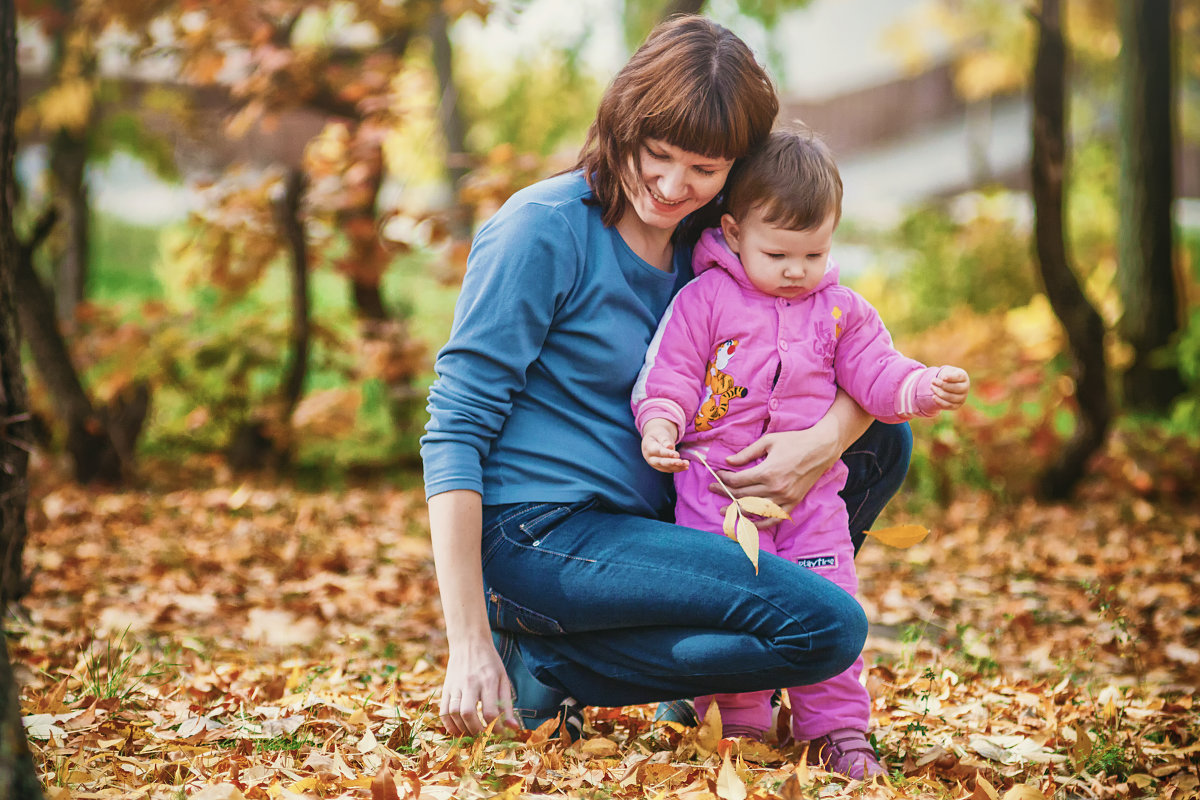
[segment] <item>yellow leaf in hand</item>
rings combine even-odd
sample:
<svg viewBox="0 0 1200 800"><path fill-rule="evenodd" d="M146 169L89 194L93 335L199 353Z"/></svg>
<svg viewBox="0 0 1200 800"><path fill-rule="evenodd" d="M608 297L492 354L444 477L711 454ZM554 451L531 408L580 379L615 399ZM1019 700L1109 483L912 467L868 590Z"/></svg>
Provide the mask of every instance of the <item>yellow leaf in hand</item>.
<svg viewBox="0 0 1200 800"><path fill-rule="evenodd" d="M920 542L926 538L929 532L928 528L918 525L902 525L875 530L867 530L867 534L877 539L884 544L898 548L908 548Z"/></svg>
<svg viewBox="0 0 1200 800"><path fill-rule="evenodd" d="M743 513L748 513L763 517L778 519L791 519L790 515L774 502L766 498L754 496L748 496L737 499Z"/></svg>
<svg viewBox="0 0 1200 800"><path fill-rule="evenodd" d="M737 541L737 526L739 517L740 517L736 503L731 503L726 510L723 525L723 533L728 537Z"/></svg>
<svg viewBox="0 0 1200 800"><path fill-rule="evenodd" d="M753 565L757 576L759 569L759 532L757 527L745 517L738 515L736 531L736 537L739 544Z"/></svg>

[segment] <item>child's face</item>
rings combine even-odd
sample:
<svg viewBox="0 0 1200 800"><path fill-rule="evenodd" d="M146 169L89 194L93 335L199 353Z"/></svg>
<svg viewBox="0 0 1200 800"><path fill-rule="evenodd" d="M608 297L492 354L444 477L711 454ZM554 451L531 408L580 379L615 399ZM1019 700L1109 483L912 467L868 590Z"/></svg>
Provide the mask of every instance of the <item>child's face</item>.
<svg viewBox="0 0 1200 800"><path fill-rule="evenodd" d="M818 285L825 272L836 222L835 215L831 213L819 227L798 231L777 227L764 221L760 210L754 207L740 223L727 213L722 218L722 229L730 249L738 255L749 279L756 288L768 295L789 299L810 291Z"/></svg>

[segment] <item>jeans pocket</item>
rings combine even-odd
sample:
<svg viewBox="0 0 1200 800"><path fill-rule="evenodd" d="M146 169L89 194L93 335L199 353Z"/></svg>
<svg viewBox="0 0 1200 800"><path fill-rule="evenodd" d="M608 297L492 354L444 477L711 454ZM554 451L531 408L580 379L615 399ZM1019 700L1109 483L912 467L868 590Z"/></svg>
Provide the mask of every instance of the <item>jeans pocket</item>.
<svg viewBox="0 0 1200 800"><path fill-rule="evenodd" d="M487 610L490 626L495 629L538 635L559 635L565 632L557 620L521 605L489 588L487 592Z"/></svg>

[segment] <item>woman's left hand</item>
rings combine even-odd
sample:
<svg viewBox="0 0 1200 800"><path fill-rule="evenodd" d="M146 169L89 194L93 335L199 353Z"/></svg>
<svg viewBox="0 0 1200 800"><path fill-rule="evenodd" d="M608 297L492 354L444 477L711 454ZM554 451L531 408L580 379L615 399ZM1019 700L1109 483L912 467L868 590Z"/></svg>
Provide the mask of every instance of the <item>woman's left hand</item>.
<svg viewBox="0 0 1200 800"><path fill-rule="evenodd" d="M842 452L836 426L827 417L811 428L804 430L768 433L746 448L727 458L729 465L738 466L762 457L761 463L740 472L718 471L720 478L736 497L759 496L768 498L790 513L817 481L840 457ZM755 521L758 528L769 528L779 523L776 518ZM719 483L710 484L710 490L724 495Z"/></svg>

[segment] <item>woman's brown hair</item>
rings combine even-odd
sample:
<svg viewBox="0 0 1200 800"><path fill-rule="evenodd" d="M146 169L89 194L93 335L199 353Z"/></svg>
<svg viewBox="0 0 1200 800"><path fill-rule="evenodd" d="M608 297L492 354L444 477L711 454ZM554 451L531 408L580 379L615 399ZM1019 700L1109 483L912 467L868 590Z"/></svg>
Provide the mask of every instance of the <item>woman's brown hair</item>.
<svg viewBox="0 0 1200 800"><path fill-rule="evenodd" d="M699 15L676 16L656 27L613 80L603 96L575 168L582 170L602 211L604 225L613 226L623 214L627 201L623 182L631 176L631 160L636 163L637 150L646 139L655 139L709 158L738 159L765 141L778 111L778 100L772 82L744 42L729 30ZM703 208L694 216L708 216Z"/></svg>

